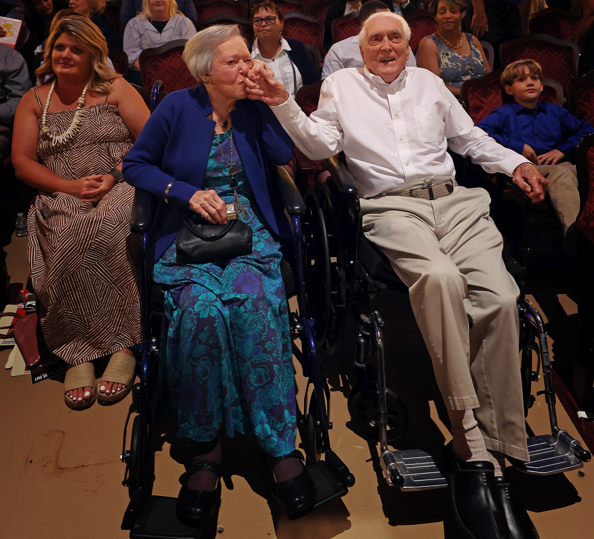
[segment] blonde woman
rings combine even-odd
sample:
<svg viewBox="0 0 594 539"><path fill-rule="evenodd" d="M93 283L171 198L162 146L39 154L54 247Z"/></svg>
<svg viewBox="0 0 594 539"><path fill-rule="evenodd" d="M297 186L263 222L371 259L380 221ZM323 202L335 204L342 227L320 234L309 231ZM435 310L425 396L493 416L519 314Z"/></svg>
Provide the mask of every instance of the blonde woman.
<svg viewBox="0 0 594 539"><path fill-rule="evenodd" d="M179 10L175 0L142 0L142 12L127 23L124 35L124 51L128 54L129 67L132 71L130 75L130 80L140 85L139 66L139 57L142 51L151 48L156 48L172 41L180 39L189 39L197 32L191 20L184 16Z"/></svg>
<svg viewBox="0 0 594 539"><path fill-rule="evenodd" d="M129 227L134 189L122 181L121 163L150 114L139 94L124 80L107 67L107 43L98 28L84 15L71 14L52 27L44 54L44 64L35 72L40 80L47 80L22 98L16 111L12 155L17 178L40 191L29 213L29 263L34 288L40 303L39 315L44 339L50 350L68 363L64 389L66 405L74 409L86 408L96 400L113 402L121 399L132 386L136 364L130 348L141 339L138 282L136 268L136 246ZM112 356L101 382L96 383L92 361L103 356Z"/></svg>
<svg viewBox="0 0 594 539"><path fill-rule="evenodd" d="M96 24L106 39L108 49L122 49L122 41L118 30L116 26L108 20L101 17L106 7L106 0L69 0L69 7L70 9L87 17L95 24Z"/></svg>

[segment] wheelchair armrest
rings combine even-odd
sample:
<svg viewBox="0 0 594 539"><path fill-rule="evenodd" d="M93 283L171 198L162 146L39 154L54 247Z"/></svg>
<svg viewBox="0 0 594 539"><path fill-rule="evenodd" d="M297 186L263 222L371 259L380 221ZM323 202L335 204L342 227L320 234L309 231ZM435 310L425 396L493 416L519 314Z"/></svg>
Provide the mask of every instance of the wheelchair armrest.
<svg viewBox="0 0 594 539"><path fill-rule="evenodd" d="M280 193L283 204L289 215L302 216L305 214L305 205L302 197L289 172L283 166L276 166L276 182Z"/></svg>
<svg viewBox="0 0 594 539"><path fill-rule="evenodd" d="M358 196L358 190L352 177L345 165L340 160L337 155L326 160L326 164L331 175L343 193L356 197Z"/></svg>
<svg viewBox="0 0 594 539"><path fill-rule="evenodd" d="M158 203L157 199L149 192L142 189L136 188L135 190L134 201L132 211L132 218L131 229L133 233L139 233L146 232L150 229Z"/></svg>

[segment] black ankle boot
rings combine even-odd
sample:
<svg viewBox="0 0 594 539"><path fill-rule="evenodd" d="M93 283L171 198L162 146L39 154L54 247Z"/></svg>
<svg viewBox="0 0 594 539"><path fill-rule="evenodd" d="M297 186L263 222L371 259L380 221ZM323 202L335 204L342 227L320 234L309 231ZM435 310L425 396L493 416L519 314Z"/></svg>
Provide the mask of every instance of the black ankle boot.
<svg viewBox="0 0 594 539"><path fill-rule="evenodd" d="M176 508L177 517L182 524L191 527L199 527L214 516L221 496L221 485L220 481L221 473L221 469L219 464L212 461L205 460L193 463L191 467L181 476L179 480L182 485L177 501ZM190 489L187 485L189 478L195 473L200 471L209 471L217 474L217 484L214 491L198 490Z"/></svg>
<svg viewBox="0 0 594 539"><path fill-rule="evenodd" d="M495 481L500 502L506 518L511 539L539 539L538 533L525 509L519 504L516 496L510 496L510 489L511 491L510 481L505 477L496 477Z"/></svg>
<svg viewBox="0 0 594 539"><path fill-rule="evenodd" d="M274 483L276 498L282 509L289 515L299 513L307 509L315 503L316 495L315 485L308 472L303 467L300 474L288 480ZM281 461L287 458L294 458L303 460L303 456L300 451L296 450L293 452L281 457L268 457L268 462L271 470Z"/></svg>
<svg viewBox="0 0 594 539"><path fill-rule="evenodd" d="M497 486L495 480L493 463L486 461L461 461L454 454L449 443L444 452L444 464L449 485L453 512L459 527L468 539L511 539Z"/></svg>

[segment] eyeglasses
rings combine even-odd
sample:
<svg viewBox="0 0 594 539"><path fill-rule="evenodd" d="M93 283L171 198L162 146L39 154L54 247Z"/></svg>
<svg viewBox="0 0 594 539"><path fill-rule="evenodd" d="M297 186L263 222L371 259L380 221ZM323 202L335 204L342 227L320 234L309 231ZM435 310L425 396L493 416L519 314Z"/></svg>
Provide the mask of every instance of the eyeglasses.
<svg viewBox="0 0 594 539"><path fill-rule="evenodd" d="M264 18L257 17L253 19L253 24L256 26L261 26L265 23L268 27L269 26L273 25L276 21L277 17L275 16L268 16Z"/></svg>

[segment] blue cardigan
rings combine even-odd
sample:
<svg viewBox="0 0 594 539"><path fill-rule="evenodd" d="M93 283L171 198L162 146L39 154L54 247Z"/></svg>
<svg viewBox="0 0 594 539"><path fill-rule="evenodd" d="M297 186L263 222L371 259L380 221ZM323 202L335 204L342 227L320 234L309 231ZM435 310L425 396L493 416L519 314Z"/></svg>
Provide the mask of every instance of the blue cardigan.
<svg viewBox="0 0 594 539"><path fill-rule="evenodd" d="M213 110L206 90L201 86L175 92L166 97L150 117L132 148L123 161L123 171L126 181L133 186L149 191L158 198L159 202L149 236L149 248L154 250L154 261L158 260L173 242L185 219L190 215L189 202L194 193L201 188L216 123L207 117ZM292 157L293 143L266 104L245 99L236 102L236 108L231 114L233 136L235 144L258 205L270 229L285 240L292 241L291 230L276 186L269 177L266 161L276 165L286 164ZM164 200L164 193L169 183L174 180L168 195L168 205Z"/></svg>

